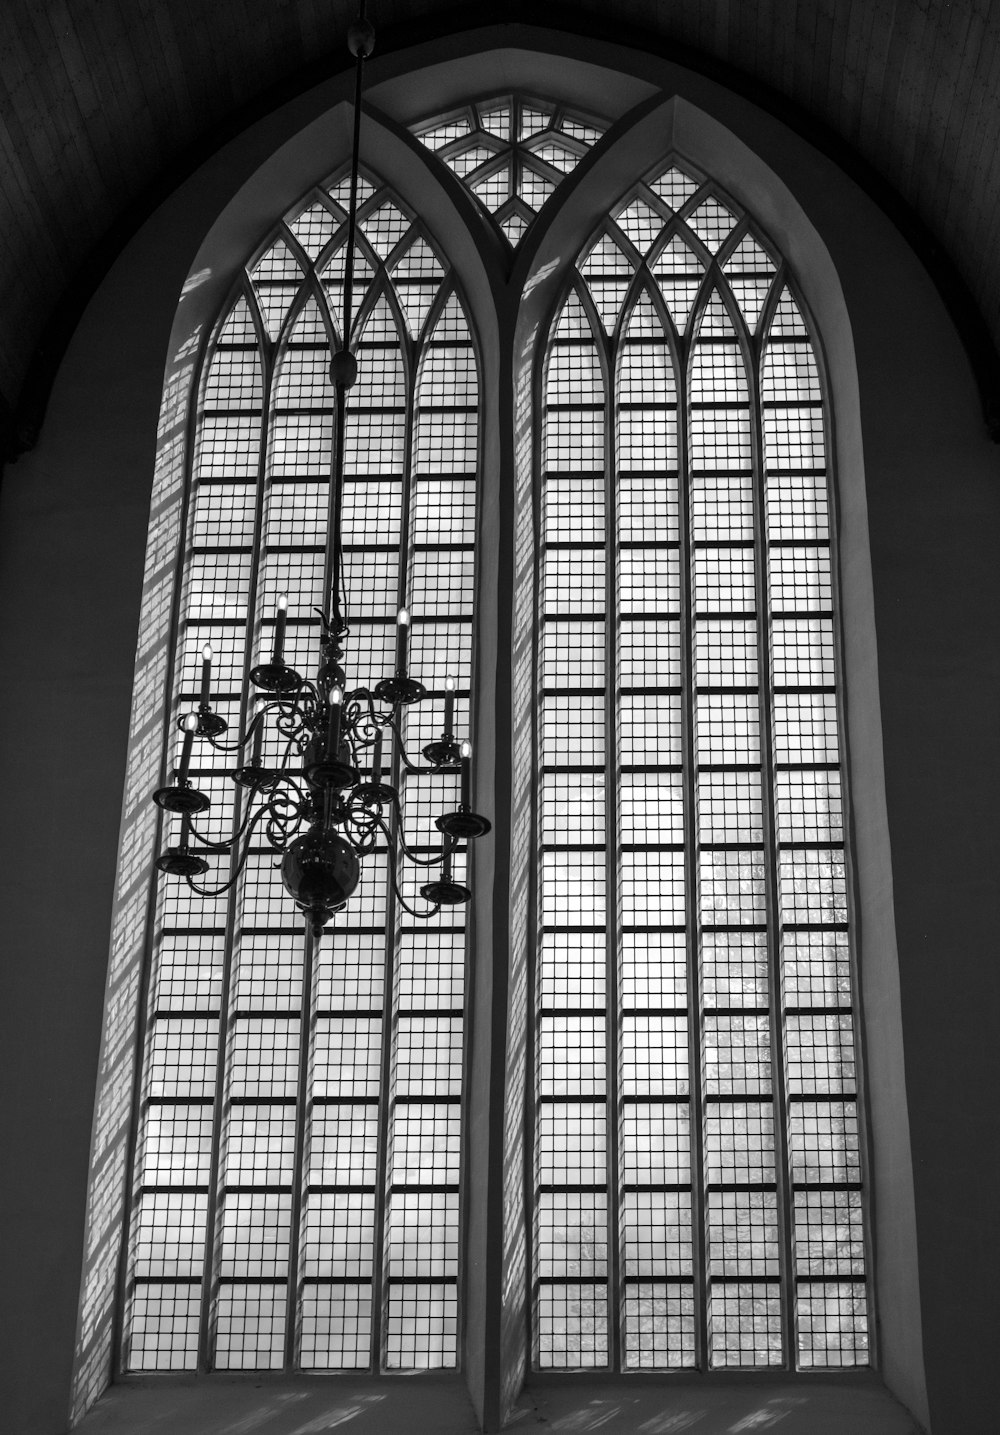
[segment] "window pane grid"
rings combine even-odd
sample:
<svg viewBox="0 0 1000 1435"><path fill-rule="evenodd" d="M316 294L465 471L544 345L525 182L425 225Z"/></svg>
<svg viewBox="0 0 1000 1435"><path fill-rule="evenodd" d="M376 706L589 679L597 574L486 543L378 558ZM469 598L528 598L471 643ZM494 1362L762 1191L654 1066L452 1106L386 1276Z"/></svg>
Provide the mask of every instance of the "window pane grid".
<svg viewBox="0 0 1000 1435"><path fill-rule="evenodd" d="M457 1312L456 1267L464 954L463 929L414 934L392 919L384 849L366 858L360 889L313 954L311 988L303 992L302 920L284 893L272 851L254 848L235 894L230 949L226 943L226 901L194 899L182 884L163 883L158 904L163 931L154 952L135 1181L124 1345L128 1370L195 1369L205 1359L222 1370L329 1370L454 1364ZM229 320L205 375L195 447L189 547L184 573L176 688L181 711L198 700L202 645L213 645L213 700L235 730L248 666L270 652L277 596L290 597L285 656L307 675L316 663L315 607L322 603L334 424L327 333L314 299L305 300L276 353L271 412L260 417L263 365L245 298L238 301L239 334ZM400 538L406 536L406 599L414 613L410 666L434 691L439 715L446 675L460 682L459 716L468 721L478 429L478 374L465 315L451 293L422 341L408 349L388 303L379 298L358 337L359 378L346 404L347 470L343 503L344 569L352 627L344 663L352 680L369 687L390 669L400 585ZM392 272L411 334L418 334L446 275L400 208L383 199L368 206L362 228L382 260L397 245ZM306 278L280 240L253 273L265 329L274 337ZM213 801L201 828L220 837L238 807L225 760L208 752L191 769ZM314 256L340 225L331 211L300 227ZM418 398L412 453L405 451L405 399L411 388ZM383 273L359 254L357 302ZM323 275L335 314L342 256ZM418 783L403 799L427 825ZM214 1292L203 1329L202 1278ZM389 1186L379 1190L380 1150ZM391 1006L384 1001L388 948Z"/></svg>
<svg viewBox="0 0 1000 1435"><path fill-rule="evenodd" d="M460 1206L459 1190L464 1000L464 913L462 908L444 908L440 919L415 933L403 907L396 914L387 1118L386 1183L382 1233L385 1287L381 1358L385 1369L456 1366L458 1359L456 1315ZM476 398L477 378L470 344L454 342L463 337L457 314L445 310L443 336L452 342L433 344L442 324L435 326L419 370L407 590L412 615L409 671L431 691L442 692L448 677L465 693L471 680L471 642L474 569L472 545L478 422L475 408L458 409ZM457 782L433 783L414 774L400 777L401 810L410 842L432 848L438 844L432 821L437 810L458 804ZM407 714L405 739L411 755L433 735L421 732L431 713L426 702ZM402 872L404 900L420 902L411 874ZM455 879L464 880L464 856L456 858Z"/></svg>
<svg viewBox="0 0 1000 1435"><path fill-rule="evenodd" d="M535 1106L536 1114L534 1239L535 1263L534 1337L537 1360L558 1368L601 1367L607 1359L608 1193L607 985L605 867L605 583L604 380L583 307L572 293L563 310L558 332L571 328L574 338L554 344L546 370L541 519L542 558L539 607L542 624L540 677L543 691L538 757L543 771L540 838L543 844L537 912L542 933L537 975ZM590 770L559 772L563 765Z"/></svg>
<svg viewBox="0 0 1000 1435"><path fill-rule="evenodd" d="M747 367L732 315L756 326L775 267L751 237L726 245L739 214L675 168L652 188L689 219L657 253L662 209L636 199L619 222L643 243L676 330L693 335L683 378L653 299L641 294L614 345L605 377L585 305L572 294L557 324L545 376L540 492L539 835L535 1203L535 1360L550 1368L865 1364L868 1328L826 463L826 426L816 362L793 297L785 290L756 365ZM319 949L311 992L302 993L302 958L269 853L255 853L238 890L242 916L227 954L224 905L161 894L136 1169L125 1341L130 1370L193 1368L199 1359L201 1276L212 1262L211 1358L221 1369L281 1369L291 1325L304 1369L403 1369L456 1363L464 932L450 917L414 934L393 909L384 867L367 874L347 930ZM411 661L435 696L406 722L414 744L450 675L469 690L479 379L455 298L409 364L390 306L380 300L361 334L362 378L349 403L351 470L345 495L345 564L356 622L347 661L367 684L390 666L395 607L401 590L414 614ZM276 364L273 413L261 417L262 372L244 299L237 343L219 344L203 381L182 612L177 701L196 698L201 642L216 647L215 673L235 724L246 664L268 648L277 593L291 593L290 658L306 667L315 641L310 608L320 601L332 432L322 317L312 301L302 307ZM410 337L420 334L444 274L400 208L380 196L361 225L382 263L388 256ZM275 338L305 277L280 239L251 276L263 327ZM602 325L612 333L632 270L609 230L581 267ZM201 785L214 796L205 831L220 833L227 819L225 779L209 756ZM328 211L294 220L311 254L335 234L339 220ZM713 265L714 291L692 312L708 252L725 248L731 293ZM426 839L431 808L419 780L402 782L403 803ZM517 161L508 174L539 205L555 183ZM403 407L407 381L417 394L413 452L406 452ZM305 1125L304 1191L292 1189L297 1125ZM690 1188L705 1185L705 1240L697 1242ZM444 156L468 179L491 151ZM303 1235L290 1306L287 1270L296 1220ZM539 159L566 169L578 156L552 141ZM384 271L363 260L358 298ZM301 1042L309 1039L307 1088L298 1079ZM789 1182L788 1227L779 1222L781 1181ZM606 611L606 573L614 573L614 612ZM758 420L762 473L751 467ZM691 1150L692 1112L704 1138ZM214 1110L221 1062L225 1100ZM388 1184L378 1185L379 1141Z"/></svg>
<svg viewBox="0 0 1000 1435"><path fill-rule="evenodd" d="M724 283L689 317L703 264L676 234L652 263L676 324L694 333L679 430L674 362L653 302L640 295L609 358L615 393L603 395L585 308L571 296L554 326L543 395L540 494L540 861L538 895L542 932L537 985L535 1359L540 1368L770 1367L867 1363L863 1203L854 1050L824 414L815 357L788 291L766 325L759 365L748 363L732 317L756 329L777 268L749 233L726 262L734 304L723 302ZM722 245L734 216L711 194L696 205L692 226L709 248ZM595 249L583 267L606 329L614 275L596 269ZM597 434L613 427L617 442L611 475L572 474L598 464ZM649 206L621 216L654 251L658 214ZM704 1189L704 1245L696 1245L689 1195L696 1174ZM603 722L614 735L614 811L603 811L609 756ZM614 575L615 613L604 612L602 552ZM690 1150L690 1106L700 1111L701 1149ZM606 1212L612 1223L606 1258L595 1234ZM706 1285L703 1305L691 1280L700 1258ZM754 471L752 433L760 421L760 473ZM615 872L615 901L603 899L608 871ZM605 688L605 666L614 655L614 689Z"/></svg>

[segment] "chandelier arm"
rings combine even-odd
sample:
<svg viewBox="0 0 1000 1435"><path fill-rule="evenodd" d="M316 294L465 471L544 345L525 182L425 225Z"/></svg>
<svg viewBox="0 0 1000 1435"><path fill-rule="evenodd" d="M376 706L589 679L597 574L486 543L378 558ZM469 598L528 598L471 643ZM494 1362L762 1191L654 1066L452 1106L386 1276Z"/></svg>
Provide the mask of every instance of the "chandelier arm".
<svg viewBox="0 0 1000 1435"><path fill-rule="evenodd" d="M300 686L296 691L298 701L297 706L301 707L303 711L307 713L311 710L313 717L317 713L323 701L317 682L305 676Z"/></svg>
<svg viewBox="0 0 1000 1435"><path fill-rule="evenodd" d="M374 699L369 689L359 688L345 695L343 707L346 725L366 748L374 742L376 731L380 725L374 706ZM369 731L373 732L371 737L361 737L360 733Z"/></svg>
<svg viewBox="0 0 1000 1435"><path fill-rule="evenodd" d="M278 708L278 714L275 720L275 727L280 734L291 741L307 724L310 720L309 715L303 706L297 702L293 704L275 704Z"/></svg>
<svg viewBox="0 0 1000 1435"><path fill-rule="evenodd" d="M285 748L280 761L278 772L283 776L293 777L288 768L293 755L298 757L301 753L301 749L296 748L297 739L302 730L301 726L295 734L287 734Z"/></svg>
<svg viewBox="0 0 1000 1435"><path fill-rule="evenodd" d="M235 870L228 880L217 888L212 889L197 883L190 876L185 879L190 889L200 896L214 898L222 895L231 889L242 874L249 856L250 840L254 828L268 810L266 806L258 811L245 834L244 845Z"/></svg>
<svg viewBox="0 0 1000 1435"><path fill-rule="evenodd" d="M356 757L374 747L380 740L386 721L382 714L376 710L374 696L366 689L359 689L354 691L345 702L345 713L347 717L347 727Z"/></svg>
<svg viewBox="0 0 1000 1435"><path fill-rule="evenodd" d="M228 755L240 752L245 745L250 735L249 728L247 735L233 742L227 743L209 735L205 735L212 749L220 754Z"/></svg>
<svg viewBox="0 0 1000 1435"><path fill-rule="evenodd" d="M289 689L280 697L266 699L266 706L262 712L276 711L275 725L282 731L281 725L303 712L302 696L315 700L315 691L311 681L297 674L298 681L295 687Z"/></svg>
<svg viewBox="0 0 1000 1435"><path fill-rule="evenodd" d="M197 846L207 851L224 854L230 851L233 843L239 840L242 834L242 828L237 831L228 839L224 841L214 841L203 836L192 821L189 826L189 835L195 839Z"/></svg>
<svg viewBox="0 0 1000 1435"><path fill-rule="evenodd" d="M266 701L263 707L250 720L244 733L234 742L221 742L216 737L208 739L215 751L225 753L240 752L250 744L250 740L257 734L257 729L263 727L269 713L277 709L278 717L287 720L301 714L301 707L297 703L288 703L281 699ZM306 680L295 692L300 693L306 690L315 701L316 694L311 683ZM275 728L291 742L278 721L275 719ZM281 762L281 767L287 762L288 748ZM282 709L288 709L287 716Z"/></svg>
<svg viewBox="0 0 1000 1435"><path fill-rule="evenodd" d="M376 822L362 823L350 816L344 825L352 829L352 834L348 840L360 856L366 856L373 852L378 828Z"/></svg>
<svg viewBox="0 0 1000 1435"><path fill-rule="evenodd" d="M387 719L385 725L390 728L395 737L400 758L408 772L418 773L431 773L439 770L431 766L422 767L412 761L407 755L402 738L399 725L391 715Z"/></svg>
<svg viewBox="0 0 1000 1435"><path fill-rule="evenodd" d="M428 868L436 866L442 863L448 854L447 850L443 848L440 853L430 857L421 857L408 848L400 838L400 847L404 855L413 865Z"/></svg>
<svg viewBox="0 0 1000 1435"><path fill-rule="evenodd" d="M405 839L402 815L397 795L393 801L396 817L396 840L404 855L415 865L423 867L431 867L443 862L450 851L454 851L455 847L446 840L440 853L430 857L422 857L418 855L410 848Z"/></svg>
<svg viewBox="0 0 1000 1435"><path fill-rule="evenodd" d="M407 771L421 775L432 774L446 774L461 773L461 765L443 765L429 764L422 766L409 758L404 746L399 725L390 714L385 720L383 725L390 728L396 739L400 757Z"/></svg>
<svg viewBox="0 0 1000 1435"><path fill-rule="evenodd" d="M250 788L246 811L240 825L224 844L213 844L194 832L202 845L210 848L214 846L219 850L229 851L233 845L241 840L253 822L269 810L275 816L274 807L275 801L292 802L287 793L259 787ZM303 797L296 774L290 771L279 770L274 778L275 787L286 783L301 804ZM255 815L252 803L257 796L263 798L261 806Z"/></svg>
<svg viewBox="0 0 1000 1435"><path fill-rule="evenodd" d="M210 734L206 734L207 740L214 751L224 755L231 755L240 754L251 742L257 731L265 722L267 714L276 704L268 703L257 712L248 725L244 733L231 742L226 742Z"/></svg>
<svg viewBox="0 0 1000 1435"><path fill-rule="evenodd" d="M287 784L290 791L275 791L263 806L263 810L270 811L271 819L280 825L290 824L294 819L302 820L303 814L302 810L307 800L307 793L303 791L299 775L289 772L281 775L280 781Z"/></svg>
<svg viewBox="0 0 1000 1435"><path fill-rule="evenodd" d="M302 733L309 731L302 711L296 706L274 724L281 737L285 739L285 745L277 766L270 770L275 774L278 781L295 781L297 774L290 770L290 761L293 756L300 756L303 749L297 746L298 740ZM297 726L289 730L289 724L296 716L299 720Z"/></svg>
<svg viewBox="0 0 1000 1435"><path fill-rule="evenodd" d="M287 849L290 840L299 829L305 819L301 811L294 811L286 816L279 815L269 807L264 809L269 815L265 831L268 842L274 852L284 853Z"/></svg>
<svg viewBox="0 0 1000 1435"><path fill-rule="evenodd" d="M240 824L229 837L221 841L214 841L202 835L192 820L189 830L200 846L208 850L222 853L230 851L233 845L242 839L253 816L253 798L264 790L256 787L251 790L245 814ZM275 780L279 782L292 782L292 775L281 772ZM264 802L261 807L265 810L269 802Z"/></svg>
<svg viewBox="0 0 1000 1435"><path fill-rule="evenodd" d="M362 796L353 794L346 800L343 824L363 834L373 832L381 818L383 803L375 798L370 808Z"/></svg>
<svg viewBox="0 0 1000 1435"><path fill-rule="evenodd" d="M265 703L250 721L244 732L233 741L227 742L209 733L204 735L213 750L225 755L238 754L249 745L257 729L263 725L269 712L274 708L282 706L280 702L269 701ZM307 688L311 690L312 686L307 680L297 692Z"/></svg>
<svg viewBox="0 0 1000 1435"><path fill-rule="evenodd" d="M440 909L440 904L431 904L429 912L421 912L410 905L402 895L399 886L396 870L396 842L388 826L383 819L378 819L379 823L387 838L388 846L390 880L394 896L401 907L410 915L419 920L425 920L435 915Z"/></svg>

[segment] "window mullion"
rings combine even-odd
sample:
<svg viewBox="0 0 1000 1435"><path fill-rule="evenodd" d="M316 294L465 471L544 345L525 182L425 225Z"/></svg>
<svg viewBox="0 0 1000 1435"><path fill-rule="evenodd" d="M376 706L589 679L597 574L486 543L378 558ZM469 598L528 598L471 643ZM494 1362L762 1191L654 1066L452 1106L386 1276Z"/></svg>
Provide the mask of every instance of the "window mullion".
<svg viewBox="0 0 1000 1435"><path fill-rule="evenodd" d="M124 1182L124 1220L116 1273L118 1318L113 1325L112 1371L128 1373L132 1331L126 1328L130 1280L132 1229L138 1206L136 1180L139 1142L149 1103L142 1097L147 1083L146 1054L152 1020L157 911L161 876L154 870L147 897L137 1006L137 1028ZM165 680L165 713L161 710L160 720L167 729L160 755L159 784L166 785L171 767L171 749L175 689L181 665L179 648L185 576L189 549L188 534L194 510L192 486L190 482L184 484L180 513L179 534L175 557ZM210 342L202 351L192 386L185 431L185 467L189 474L193 466L200 423L199 396L213 357L213 346ZM157 808L155 838L159 848L170 822L169 814ZM206 1248L204 1260L208 1262L208 1216L206 1212ZM206 1268L203 1264L202 1285L204 1290ZM256 343L252 352L259 353Z"/></svg>
<svg viewBox="0 0 1000 1435"><path fill-rule="evenodd" d="M198 1370L209 1371L215 1368L215 1309L220 1285L216 1272L220 1256L220 1231L222 1159L224 1146L225 1097L229 1043L232 1024L230 1011L240 879L236 879L227 903L221 988L219 1002L219 1024L206 1226L206 1244L198 1348ZM256 611L264 540L264 511L271 414L271 393L278 357L275 346L266 339L258 326L258 354L262 371L261 414L253 539L246 608L244 658L238 710L239 731L243 733L251 705L249 675L254 662L254 635L260 621ZM258 307L250 283L246 284L244 297L252 315L258 316ZM229 880L236 878L239 861L239 844L234 844L230 859ZM237 787L233 807L237 820L243 803L250 799Z"/></svg>
<svg viewBox="0 0 1000 1435"><path fill-rule="evenodd" d="M373 1225L374 1241L372 1280L371 1369L377 1373L385 1367L389 1313L386 1244L389 1207L389 1149L394 1103L392 1085L394 1048L398 1024L395 996L399 941L397 928L400 917L389 869L393 859L391 842L386 853L385 955L379 1097L378 1144ZM404 365L405 398L397 595L397 607L405 606L409 574L411 492L415 413L416 363L415 346L405 342L400 329L399 357ZM391 785L400 793L402 766L398 741L393 743ZM399 820L395 803L389 818L390 832L395 839Z"/></svg>
<svg viewBox="0 0 1000 1435"><path fill-rule="evenodd" d="M782 1340L784 1363L794 1367L794 1269L792 1253L792 1209L789 1174L781 977L781 931L779 921L777 848L774 808L773 690L770 657L770 619L765 491L765 462L760 394L761 338L749 344L748 380L750 403L755 562L755 586L757 614L758 705L760 732L762 831L764 842L764 877L767 918L768 989L775 1176L778 1234Z"/></svg>
<svg viewBox="0 0 1000 1435"><path fill-rule="evenodd" d="M316 1027L316 988L320 941L313 940L310 924L306 921L302 949L300 1037L291 1197L285 1356L285 1369L290 1372L301 1366L301 1351L297 1336L300 1329L301 1297L304 1285L300 1270L302 1248L305 1244L308 1205L306 1152L311 1139L314 1105L311 1095L311 1069ZM337 468L336 445L342 445L345 416L345 393L339 387L336 392L333 443L323 584L322 605L326 613L333 572L332 543L335 519L339 524L340 513L334 507L342 502L343 465L341 463L341 491L335 492L333 478ZM309 289L323 313L325 306L316 294L315 289ZM258 557L263 546L260 538L255 546ZM333 595L334 609L339 602L339 595Z"/></svg>
<svg viewBox="0 0 1000 1435"><path fill-rule="evenodd" d="M618 635L617 552L616 345L610 339L605 342L605 685L605 819L606 947L605 1006L606 1072L605 1099L607 1114L606 1159L608 1254L609 1367L614 1371L622 1368L622 1331L621 1308L624 1290L621 1274L621 1240L622 1199L619 1174L621 1093L620 936L621 920L619 894L620 839L618 805L617 679Z"/></svg>
<svg viewBox="0 0 1000 1435"><path fill-rule="evenodd" d="M304 1194L305 1151L308 1136L307 1114L311 1049L315 1021L314 962L317 944L313 940L311 924L306 922L302 945L301 1006L298 1071L290 1212L285 1354L285 1367L288 1372L297 1368L297 1341L299 1299L302 1283L299 1272L299 1256L305 1207Z"/></svg>
<svg viewBox="0 0 1000 1435"><path fill-rule="evenodd" d="M677 391L683 397L678 406L678 497L679 585L681 629L681 728L684 805L684 861L689 1073L689 1123L692 1229L692 1261L695 1337L695 1363L698 1369L708 1369L707 1292L707 1259L702 1062L696 798L695 703L693 570L691 536L689 368L692 346L688 336L678 338Z"/></svg>

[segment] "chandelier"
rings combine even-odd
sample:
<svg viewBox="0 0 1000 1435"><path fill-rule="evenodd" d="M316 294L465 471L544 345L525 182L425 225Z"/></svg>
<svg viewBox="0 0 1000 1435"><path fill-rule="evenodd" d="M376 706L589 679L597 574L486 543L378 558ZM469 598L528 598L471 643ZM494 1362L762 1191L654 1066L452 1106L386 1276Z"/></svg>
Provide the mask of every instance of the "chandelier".
<svg viewBox="0 0 1000 1435"><path fill-rule="evenodd" d="M284 660L287 596L278 598L271 658L249 672L255 693L248 722L236 739L227 738L228 724L212 707L212 648L203 647L199 707L178 719L184 740L171 785L157 789L152 798L161 809L180 818L179 839L156 860L159 871L181 878L199 896L217 898L237 883L256 837L280 855L282 883L316 936L358 888L362 861L385 839L391 884L397 901L411 917L431 918L443 907L469 902L472 892L452 875L457 844L485 835L492 824L471 809L471 745L454 734L455 680L447 678L442 735L421 749L426 766L411 761L402 741L402 711L427 695L424 686L408 673L409 611L398 612L394 672L369 689L349 686L343 661L350 632L343 575L342 512L347 392L357 379L357 362L350 349L364 61L372 52L375 37L361 2L358 20L349 27L348 44L355 61L354 122L343 295L343 346L332 358L329 376L335 392L336 430L328 521L324 610L316 609L321 627L316 677L307 679ZM387 734L406 773L460 775L460 803L435 819L442 847L428 856L415 852L405 836L398 789L382 766ZM229 838L217 842L200 833L197 820L210 809L210 797L193 784L189 775L196 740L236 761L231 780L243 790L242 820ZM400 859L431 870L419 891L428 908L410 906L399 889ZM230 876L216 886L205 881L213 866L203 852L231 856ZM282 752L277 766L264 764L265 733L272 734L267 749Z"/></svg>

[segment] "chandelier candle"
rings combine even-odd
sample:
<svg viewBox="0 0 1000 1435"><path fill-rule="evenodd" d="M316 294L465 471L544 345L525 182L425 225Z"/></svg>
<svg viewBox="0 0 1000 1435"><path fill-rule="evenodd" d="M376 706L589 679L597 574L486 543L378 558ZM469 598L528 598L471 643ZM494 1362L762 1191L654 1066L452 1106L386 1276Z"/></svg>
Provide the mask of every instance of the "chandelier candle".
<svg viewBox="0 0 1000 1435"><path fill-rule="evenodd" d="M202 649L202 660L200 698L200 710L207 711L210 707L211 677L213 655L213 650L210 644L206 644Z"/></svg>
<svg viewBox="0 0 1000 1435"><path fill-rule="evenodd" d="M330 761L336 761L339 755L343 692L338 686L334 686L329 693L329 706L327 740L327 756Z"/></svg>
<svg viewBox="0 0 1000 1435"><path fill-rule="evenodd" d="M257 726L254 732L254 737L252 750L251 765L258 768L261 764L261 758L263 745L264 727L264 719L263 710L258 714L259 720ZM251 704L251 713L255 705Z"/></svg>
<svg viewBox="0 0 1000 1435"><path fill-rule="evenodd" d="M194 738L198 728L198 716L192 713L186 716L182 725L184 737L180 762L175 774L177 787L187 785L190 761L192 753Z"/></svg>
<svg viewBox="0 0 1000 1435"><path fill-rule="evenodd" d="M399 611L397 618L396 665L396 675L401 678L407 678L407 652L410 617L407 609L403 607Z"/></svg>
<svg viewBox="0 0 1000 1435"><path fill-rule="evenodd" d="M280 666L284 660L283 654L285 633L286 629L288 600L287 595L282 595L278 598L275 622L274 642L272 662L275 666Z"/></svg>
<svg viewBox="0 0 1000 1435"><path fill-rule="evenodd" d="M447 676L445 683L444 734L445 738L449 739L453 736L454 708L456 681L453 677Z"/></svg>
<svg viewBox="0 0 1000 1435"><path fill-rule="evenodd" d="M461 807L466 810L471 810L470 792L471 788L471 742L463 741L461 745Z"/></svg>

